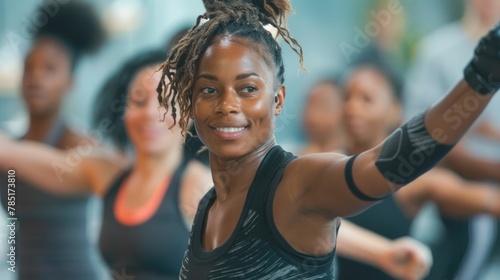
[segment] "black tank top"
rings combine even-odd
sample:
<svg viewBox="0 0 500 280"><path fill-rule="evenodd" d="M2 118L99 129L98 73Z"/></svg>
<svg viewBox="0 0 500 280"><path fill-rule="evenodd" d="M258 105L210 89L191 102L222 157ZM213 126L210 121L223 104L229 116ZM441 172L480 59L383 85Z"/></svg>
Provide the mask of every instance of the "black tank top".
<svg viewBox="0 0 500 280"><path fill-rule="evenodd" d="M404 214L393 196L389 196L365 211L355 216L347 219L355 224L389 239L395 239L410 235L411 220ZM395 279L380 270L372 266L359 262L341 257L337 257L338 269L338 280L362 280L366 279L375 280L384 280Z"/></svg>
<svg viewBox="0 0 500 280"><path fill-rule="evenodd" d="M249 189L241 215L234 231L225 243L212 251L206 252L202 246L203 232L208 211L217 196L213 187L200 202L190 237L190 244L182 265L180 279L198 280L213 279L243 279L247 280L268 279L304 280L311 279L333 279L334 275L333 262L335 250L326 255L316 256L302 254L293 249L281 235L276 228L272 214L273 198L278 185L282 178L284 170L288 163L297 157L290 153L286 152L279 146L275 146L267 154L260 165Z"/></svg>
<svg viewBox="0 0 500 280"><path fill-rule="evenodd" d="M177 169L159 206L154 215L148 221L136 226L129 226L123 225L115 219L114 208L118 192L131 170L126 171L117 179L104 197L102 225L100 239L100 251L114 278L121 279L133 279L139 280L170 279L178 279L182 260L188 244L189 232L184 221L180 210L179 195L183 174L187 164L185 159Z"/></svg>
<svg viewBox="0 0 500 280"><path fill-rule="evenodd" d="M19 279L23 280L44 279L51 280L80 279L84 280L91 279L99 279L96 265L99 260L95 246L89 241L87 226L88 221L87 208L89 197L62 197L45 192L33 185L16 178L16 203L15 207L17 220L16 235L16 273ZM65 129L63 122L58 122L51 130L44 140L45 144L56 147ZM3 172L0 184L0 194L3 207L7 210L7 180Z"/></svg>

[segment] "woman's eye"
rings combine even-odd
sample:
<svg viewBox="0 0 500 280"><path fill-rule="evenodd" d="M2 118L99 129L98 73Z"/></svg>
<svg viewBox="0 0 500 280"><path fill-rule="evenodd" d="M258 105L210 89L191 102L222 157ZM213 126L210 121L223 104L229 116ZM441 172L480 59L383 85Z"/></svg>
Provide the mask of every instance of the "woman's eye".
<svg viewBox="0 0 500 280"><path fill-rule="evenodd" d="M257 89L258 88L251 86L249 86L244 88L243 87L242 92L246 93L250 93L256 91Z"/></svg>
<svg viewBox="0 0 500 280"><path fill-rule="evenodd" d="M47 65L45 68L45 69L47 72L48 73L54 73L56 69L56 67L54 65L50 64L51 65Z"/></svg>
<svg viewBox="0 0 500 280"><path fill-rule="evenodd" d="M201 91L202 93L209 94L213 94L217 91L213 88L209 87L204 87L206 88L202 88Z"/></svg>
<svg viewBox="0 0 500 280"><path fill-rule="evenodd" d="M136 107L141 107L145 105L146 105L147 101L144 99L134 99L130 98L129 100L128 98L128 104Z"/></svg>

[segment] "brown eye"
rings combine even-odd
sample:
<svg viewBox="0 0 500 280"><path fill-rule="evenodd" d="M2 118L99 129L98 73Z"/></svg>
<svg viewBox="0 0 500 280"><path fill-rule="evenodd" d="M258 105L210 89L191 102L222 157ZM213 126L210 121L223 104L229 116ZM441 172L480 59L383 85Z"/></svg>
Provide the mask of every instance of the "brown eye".
<svg viewBox="0 0 500 280"><path fill-rule="evenodd" d="M216 90L214 88L210 87L205 87L201 89L201 92L207 94L215 94L216 92Z"/></svg>
<svg viewBox="0 0 500 280"><path fill-rule="evenodd" d="M257 89L257 88L253 86L249 86L244 88L243 87L242 92L247 93L251 93L258 90Z"/></svg>

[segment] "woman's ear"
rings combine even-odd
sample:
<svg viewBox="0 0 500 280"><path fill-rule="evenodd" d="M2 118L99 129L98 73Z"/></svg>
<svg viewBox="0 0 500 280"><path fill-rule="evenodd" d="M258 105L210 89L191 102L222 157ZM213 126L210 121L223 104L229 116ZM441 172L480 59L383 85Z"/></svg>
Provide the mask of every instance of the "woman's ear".
<svg viewBox="0 0 500 280"><path fill-rule="evenodd" d="M276 92L274 98L275 106L275 110L274 114L277 115L281 114L284 103L286 96L286 91L285 86L281 85Z"/></svg>
<svg viewBox="0 0 500 280"><path fill-rule="evenodd" d="M195 102L193 97L191 97L191 102L189 112L189 118L192 120L194 120L194 104Z"/></svg>

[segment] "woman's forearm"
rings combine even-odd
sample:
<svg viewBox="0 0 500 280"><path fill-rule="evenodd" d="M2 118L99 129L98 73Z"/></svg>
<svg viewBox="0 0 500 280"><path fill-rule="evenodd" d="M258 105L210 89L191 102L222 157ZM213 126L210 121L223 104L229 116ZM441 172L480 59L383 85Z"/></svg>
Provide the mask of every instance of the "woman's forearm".
<svg viewBox="0 0 500 280"><path fill-rule="evenodd" d="M433 139L442 144L456 144L474 122L480 115L493 97L493 94L482 95L477 93L474 89L463 80L449 93L449 94L427 110L425 117L425 127Z"/></svg>
<svg viewBox="0 0 500 280"><path fill-rule="evenodd" d="M379 257L381 253L387 251L390 246L391 241L386 238L360 227L344 219L340 228L337 240L337 253L341 256L359 261L375 266L379 266Z"/></svg>

